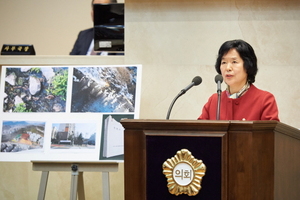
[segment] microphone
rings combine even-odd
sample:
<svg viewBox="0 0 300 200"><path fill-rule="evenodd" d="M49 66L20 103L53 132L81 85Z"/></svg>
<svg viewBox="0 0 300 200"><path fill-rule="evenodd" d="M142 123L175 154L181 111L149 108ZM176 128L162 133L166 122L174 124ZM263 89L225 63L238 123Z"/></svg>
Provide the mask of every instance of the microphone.
<svg viewBox="0 0 300 200"><path fill-rule="evenodd" d="M215 81L217 84L217 92L220 93L221 93L221 84L223 81L223 77L222 76L218 74L218 75L215 76Z"/></svg>
<svg viewBox="0 0 300 200"><path fill-rule="evenodd" d="M173 106L175 102L178 98L184 94L191 88L194 86L196 86L200 84L201 84L202 80L203 79L199 76L195 76L197 77L194 77L192 81L188 86L181 90L173 100L168 110L167 116L166 119L169 119L170 114Z"/></svg>
<svg viewBox="0 0 300 200"><path fill-rule="evenodd" d="M202 78L199 76L195 76L197 77L194 77L191 83L185 88L181 90L179 94L180 94L180 96L184 94L191 88L194 86L195 86L199 85L202 81Z"/></svg>
<svg viewBox="0 0 300 200"><path fill-rule="evenodd" d="M216 119L219 120L220 118L220 110L221 94L221 90L222 92L221 87L221 83L223 82L223 78L222 76L218 74L218 75L215 76L215 81L217 84L218 101L217 104L217 112Z"/></svg>

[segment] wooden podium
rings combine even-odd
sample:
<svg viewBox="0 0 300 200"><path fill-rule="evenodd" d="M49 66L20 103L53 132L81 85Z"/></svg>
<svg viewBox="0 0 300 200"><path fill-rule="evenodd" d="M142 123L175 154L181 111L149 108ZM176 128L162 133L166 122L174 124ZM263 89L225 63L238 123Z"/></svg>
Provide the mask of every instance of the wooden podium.
<svg viewBox="0 0 300 200"><path fill-rule="evenodd" d="M300 130L276 121L208 121L192 120L188 121L178 120L140 120L126 119L121 121L125 129L124 138L124 144L125 200L183 200L187 199L196 200L271 200L295 200L300 199ZM168 192L167 181L163 173L162 166L165 161L174 156L180 149L188 149L195 158L203 161L206 166L206 173L201 182L201 189L197 195L193 196L182 194L177 196Z"/></svg>

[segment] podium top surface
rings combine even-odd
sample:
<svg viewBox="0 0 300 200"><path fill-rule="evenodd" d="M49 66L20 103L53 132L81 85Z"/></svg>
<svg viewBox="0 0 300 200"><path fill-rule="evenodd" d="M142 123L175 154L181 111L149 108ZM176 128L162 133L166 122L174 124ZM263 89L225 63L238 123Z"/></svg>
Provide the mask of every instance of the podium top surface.
<svg viewBox="0 0 300 200"><path fill-rule="evenodd" d="M156 130L160 130L183 131L181 130L190 131L206 131L217 132L242 131L269 131L281 133L295 138L300 139L300 130L283 123L276 121L269 121L265 120L257 121L249 121L227 120L170 120L148 119L122 119L121 122L125 129L140 129L158 131Z"/></svg>

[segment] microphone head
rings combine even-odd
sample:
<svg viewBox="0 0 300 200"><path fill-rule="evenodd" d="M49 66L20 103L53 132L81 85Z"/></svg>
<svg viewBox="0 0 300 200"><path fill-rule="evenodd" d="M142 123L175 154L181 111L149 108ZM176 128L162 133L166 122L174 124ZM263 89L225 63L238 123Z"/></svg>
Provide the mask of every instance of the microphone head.
<svg viewBox="0 0 300 200"><path fill-rule="evenodd" d="M197 76L193 78L192 83L194 83L195 86L199 85L200 83L201 85L202 79L200 76Z"/></svg>
<svg viewBox="0 0 300 200"><path fill-rule="evenodd" d="M220 81L221 84L223 82L223 78L222 75L219 74L215 76L215 82L218 83Z"/></svg>

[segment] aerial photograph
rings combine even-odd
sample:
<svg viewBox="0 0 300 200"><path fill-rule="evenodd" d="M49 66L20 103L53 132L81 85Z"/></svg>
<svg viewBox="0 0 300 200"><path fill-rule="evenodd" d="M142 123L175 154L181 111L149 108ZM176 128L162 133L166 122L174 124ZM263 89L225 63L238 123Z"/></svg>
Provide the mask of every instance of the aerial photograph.
<svg viewBox="0 0 300 200"><path fill-rule="evenodd" d="M75 67L73 73L73 84L72 93L71 112L119 112L126 113L135 112L136 81L137 77L137 67Z"/></svg>

